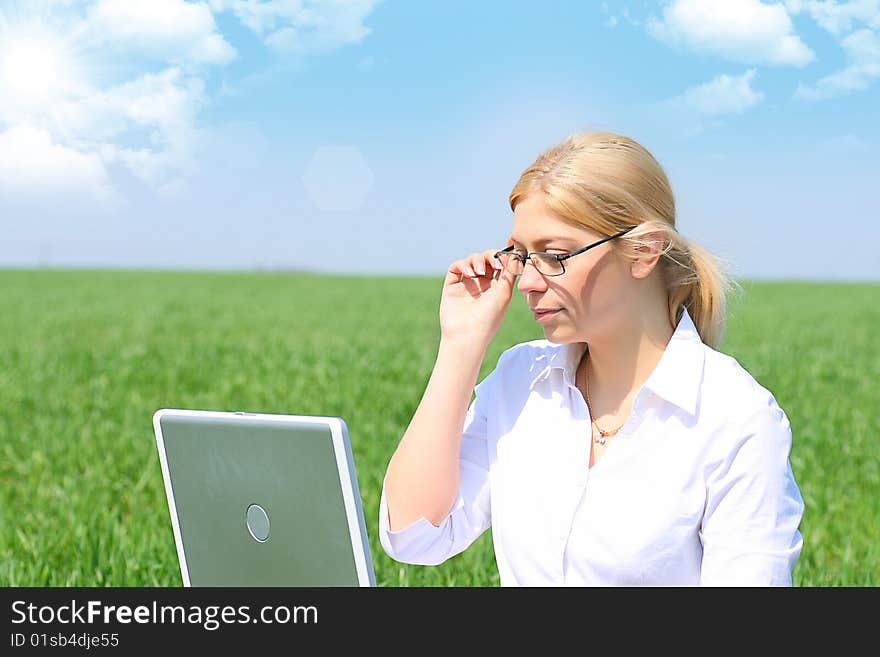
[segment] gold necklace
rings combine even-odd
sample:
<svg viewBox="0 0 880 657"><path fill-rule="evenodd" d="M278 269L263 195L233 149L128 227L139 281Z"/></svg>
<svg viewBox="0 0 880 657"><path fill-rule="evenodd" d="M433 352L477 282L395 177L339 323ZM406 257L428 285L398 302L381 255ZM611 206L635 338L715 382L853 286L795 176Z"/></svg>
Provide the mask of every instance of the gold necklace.
<svg viewBox="0 0 880 657"><path fill-rule="evenodd" d="M594 421L588 394L587 371L589 364L589 360L588 358L584 370L584 394L591 420L592 426L595 426L600 435L598 437L594 437L594 441L601 445L604 445L607 437L613 436L623 427L625 423L613 430L607 431L603 431Z"/></svg>

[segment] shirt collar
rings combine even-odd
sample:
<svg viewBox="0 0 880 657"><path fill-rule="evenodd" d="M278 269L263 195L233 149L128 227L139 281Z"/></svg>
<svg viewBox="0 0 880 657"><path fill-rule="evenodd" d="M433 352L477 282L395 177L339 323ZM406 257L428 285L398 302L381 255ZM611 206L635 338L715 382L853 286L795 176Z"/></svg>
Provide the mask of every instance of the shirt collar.
<svg viewBox="0 0 880 657"><path fill-rule="evenodd" d="M643 386L694 416L702 377L705 354L702 341L687 309L683 308L682 316L659 362ZM548 378L554 369L561 370L565 382L575 387L576 369L587 347L587 343L577 342L557 345L536 358L530 371L538 371L529 387L530 391L538 382Z"/></svg>

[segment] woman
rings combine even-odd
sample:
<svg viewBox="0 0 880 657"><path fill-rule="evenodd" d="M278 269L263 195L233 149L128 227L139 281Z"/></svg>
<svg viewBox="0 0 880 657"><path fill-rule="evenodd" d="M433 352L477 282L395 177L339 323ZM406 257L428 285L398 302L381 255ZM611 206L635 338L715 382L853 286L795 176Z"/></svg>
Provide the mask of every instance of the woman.
<svg viewBox="0 0 880 657"><path fill-rule="evenodd" d="M602 132L573 135L541 155L521 176L508 199L514 214L512 235L503 251L484 251L452 263L445 279L440 306L441 340L434 368L420 405L387 467L380 504L380 540L385 552L400 562L435 565L464 550L491 525L501 585L788 585L803 543L798 527L805 508L788 460L792 437L788 418L772 396L732 357L716 351L724 330L726 293L731 284L711 255L676 232L673 193L661 167L643 147L625 136ZM474 388L484 355L503 318L516 282L547 338L520 343L503 352L494 370Z"/></svg>

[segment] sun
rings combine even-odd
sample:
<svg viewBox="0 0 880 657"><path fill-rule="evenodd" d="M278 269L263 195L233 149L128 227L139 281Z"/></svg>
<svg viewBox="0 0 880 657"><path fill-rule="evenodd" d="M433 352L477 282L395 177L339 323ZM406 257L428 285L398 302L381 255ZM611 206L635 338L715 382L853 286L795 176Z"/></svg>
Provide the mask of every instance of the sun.
<svg viewBox="0 0 880 657"><path fill-rule="evenodd" d="M35 41L21 41L10 44L2 53L3 63L3 74L11 92L17 95L32 98L43 98L51 95L58 86L60 70L62 65L57 51L51 43Z"/></svg>
<svg viewBox="0 0 880 657"><path fill-rule="evenodd" d="M80 28L73 28L66 31L59 25L51 23L45 17L7 17L0 9L0 102L21 111L32 111L50 108L58 100L68 96L82 87L85 81L82 77Z"/></svg>

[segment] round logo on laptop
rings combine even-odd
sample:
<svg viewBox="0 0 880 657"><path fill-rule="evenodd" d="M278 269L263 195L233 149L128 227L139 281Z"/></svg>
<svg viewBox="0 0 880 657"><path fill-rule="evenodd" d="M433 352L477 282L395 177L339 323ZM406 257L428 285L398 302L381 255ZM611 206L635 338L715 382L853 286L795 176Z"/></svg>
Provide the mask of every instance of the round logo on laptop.
<svg viewBox="0 0 880 657"><path fill-rule="evenodd" d="M268 540L270 529L269 517L265 510L260 506L256 504L252 504L247 508L246 519L247 528L249 532L254 539L259 542L265 542Z"/></svg>

